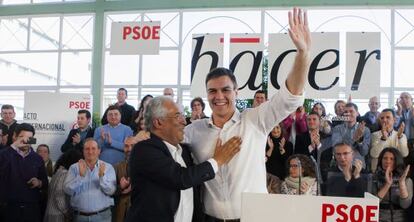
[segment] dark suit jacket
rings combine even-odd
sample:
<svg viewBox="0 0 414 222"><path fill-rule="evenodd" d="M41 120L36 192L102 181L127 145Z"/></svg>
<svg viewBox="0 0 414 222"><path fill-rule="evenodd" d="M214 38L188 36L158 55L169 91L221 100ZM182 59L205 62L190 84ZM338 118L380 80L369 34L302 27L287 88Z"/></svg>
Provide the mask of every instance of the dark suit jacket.
<svg viewBox="0 0 414 222"><path fill-rule="evenodd" d="M72 129L69 134L65 142L61 147L61 152L66 152L71 149L76 149L83 153L83 142L85 141L82 141L74 146L72 143L73 141L72 137L77 133L78 133L78 129ZM94 130L93 128L89 128L87 134L85 138L89 138L94 136Z"/></svg>
<svg viewBox="0 0 414 222"><path fill-rule="evenodd" d="M314 160L319 160L320 153L319 155L318 152L322 152L327 149L328 149L330 145L330 141L328 137L327 136L320 133L320 137L321 147L318 151L314 150L310 153L308 148L311 143L311 138L308 130L307 132L300 134L299 133L296 137L295 148L294 153L297 154L303 154L309 156L313 156Z"/></svg>
<svg viewBox="0 0 414 222"><path fill-rule="evenodd" d="M182 156L188 168L183 167L173 159L167 147L161 139L152 133L151 138L140 142L134 146L130 156L129 167L132 186L131 201L131 206L128 212L126 222L173 222L175 214L178 208L180 199L180 191L188 188L193 187L195 192L195 196L193 221L200 221L198 212L201 208L198 200L200 196L195 186L213 178L215 174L211 164L207 161L197 165L193 164L190 152L187 146L182 145L183 151Z"/></svg>

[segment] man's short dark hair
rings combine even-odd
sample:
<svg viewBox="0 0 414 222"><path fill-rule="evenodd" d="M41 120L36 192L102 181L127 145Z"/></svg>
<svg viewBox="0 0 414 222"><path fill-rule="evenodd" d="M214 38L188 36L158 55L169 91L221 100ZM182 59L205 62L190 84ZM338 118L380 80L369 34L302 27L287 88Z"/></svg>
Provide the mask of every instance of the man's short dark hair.
<svg viewBox="0 0 414 222"><path fill-rule="evenodd" d="M82 109L84 110L80 110L79 109L78 114L85 114L86 118L89 119L91 118L91 113L87 110Z"/></svg>
<svg viewBox="0 0 414 222"><path fill-rule="evenodd" d="M228 76L233 83L234 87L234 89L237 89L238 88L236 79L232 71L229 69L223 67L220 67L213 69L208 73L206 77L205 83L206 87L209 80L217 78L224 76Z"/></svg>
<svg viewBox="0 0 414 222"><path fill-rule="evenodd" d="M110 105L107 109L108 112L112 110L118 110L121 114L121 112L120 108L116 105Z"/></svg>
<svg viewBox="0 0 414 222"><path fill-rule="evenodd" d="M391 112L394 118L396 117L395 111L394 110L389 108L386 108L382 110L381 113L390 112Z"/></svg>
<svg viewBox="0 0 414 222"><path fill-rule="evenodd" d="M125 91L126 96L128 96L128 92L124 87L123 89L122 87L118 89L117 92L122 91L120 90Z"/></svg>
<svg viewBox="0 0 414 222"><path fill-rule="evenodd" d="M318 115L320 114L314 111L311 111L308 115L308 116L312 115L316 115L320 118L322 116Z"/></svg>
<svg viewBox="0 0 414 222"><path fill-rule="evenodd" d="M31 124L27 123L22 123L17 125L14 132L17 137L20 133L20 132L25 131L32 132L34 137L35 133L35 130L33 126Z"/></svg>
<svg viewBox="0 0 414 222"><path fill-rule="evenodd" d="M2 104L1 110L8 109L12 109L14 112L14 108L13 105L8 104L4 104L3 106Z"/></svg>
<svg viewBox="0 0 414 222"><path fill-rule="evenodd" d="M358 113L358 107L355 103L349 102L347 103L346 103L345 107L349 107L347 108L353 107Z"/></svg>
<svg viewBox="0 0 414 222"><path fill-rule="evenodd" d="M266 99L267 99L267 95L264 90L257 90L254 95L254 97L258 94L264 94Z"/></svg>

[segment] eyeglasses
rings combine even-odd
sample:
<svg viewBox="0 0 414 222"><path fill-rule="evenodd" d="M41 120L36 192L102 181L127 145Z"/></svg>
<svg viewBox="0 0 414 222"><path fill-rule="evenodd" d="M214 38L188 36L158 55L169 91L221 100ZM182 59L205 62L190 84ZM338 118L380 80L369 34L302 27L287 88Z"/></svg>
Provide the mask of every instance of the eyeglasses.
<svg viewBox="0 0 414 222"><path fill-rule="evenodd" d="M336 153L335 152L335 156L339 157L343 156L347 156L351 154L352 154L351 150L350 152Z"/></svg>
<svg viewBox="0 0 414 222"><path fill-rule="evenodd" d="M185 115L181 112L177 112L174 116L167 116L163 118L175 118L176 120L185 119Z"/></svg>

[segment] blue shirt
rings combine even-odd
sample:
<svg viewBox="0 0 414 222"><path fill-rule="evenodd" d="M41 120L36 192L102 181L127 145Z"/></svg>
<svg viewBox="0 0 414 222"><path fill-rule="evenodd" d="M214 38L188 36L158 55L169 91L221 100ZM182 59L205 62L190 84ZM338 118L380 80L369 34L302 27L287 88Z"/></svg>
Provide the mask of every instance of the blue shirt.
<svg viewBox="0 0 414 222"><path fill-rule="evenodd" d="M109 163L115 165L125 159L124 149L124 142L126 138L133 135L133 132L130 127L122 124L116 125L118 126L113 127L108 124L100 127L95 130L94 134L94 138L98 143L101 148L101 153L99 159ZM101 132L103 129L105 133L110 133L112 141L110 145L108 141L101 138Z"/></svg>
<svg viewBox="0 0 414 222"><path fill-rule="evenodd" d="M338 125L332 130L332 144L333 146L338 143L344 142L349 144L352 145L353 153L354 151L354 158L359 159L361 160L363 164L363 168L366 168L365 159L364 157L368 154L369 151L369 147L371 139L371 134L368 128L366 126L363 134L361 143L353 141L353 136L355 132L359 125L357 122L354 126L350 127L347 126L347 122L342 124Z"/></svg>
<svg viewBox="0 0 414 222"><path fill-rule="evenodd" d="M72 208L77 211L86 212L96 212L114 205L114 201L111 195L116 191L116 178L115 171L111 164L105 162L105 172L103 177L99 177L99 165L104 161L98 160L92 172L88 166L84 177L80 176L78 163L73 164L69 169L64 185L64 192L70 196L70 203Z"/></svg>

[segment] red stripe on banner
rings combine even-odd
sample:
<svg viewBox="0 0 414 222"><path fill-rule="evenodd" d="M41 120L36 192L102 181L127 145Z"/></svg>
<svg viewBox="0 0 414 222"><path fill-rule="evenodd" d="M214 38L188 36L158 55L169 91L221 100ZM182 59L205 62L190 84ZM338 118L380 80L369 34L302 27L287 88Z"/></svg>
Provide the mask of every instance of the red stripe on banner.
<svg viewBox="0 0 414 222"><path fill-rule="evenodd" d="M224 38L220 38L220 43L223 43L224 42Z"/></svg>
<svg viewBox="0 0 414 222"><path fill-rule="evenodd" d="M231 38L230 41L230 43L260 43L260 38Z"/></svg>

